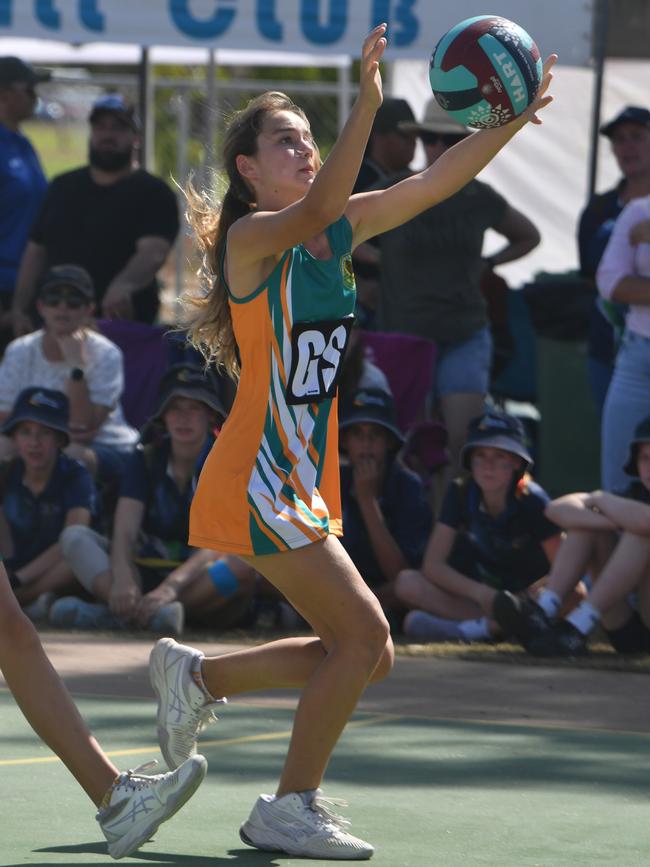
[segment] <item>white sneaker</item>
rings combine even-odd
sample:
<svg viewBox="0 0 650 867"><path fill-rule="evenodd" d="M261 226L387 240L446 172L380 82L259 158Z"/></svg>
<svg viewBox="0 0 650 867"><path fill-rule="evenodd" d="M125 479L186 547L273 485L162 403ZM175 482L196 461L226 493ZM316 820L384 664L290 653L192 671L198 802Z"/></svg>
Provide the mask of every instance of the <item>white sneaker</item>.
<svg viewBox="0 0 650 867"><path fill-rule="evenodd" d="M109 854L117 860L130 854L154 835L160 825L176 813L194 793L206 775L207 761L203 756L197 755L187 761L176 771L150 776L143 776L140 772L154 766L156 762L150 762L122 774L113 785L107 805L99 808L96 818L107 841Z"/></svg>
<svg viewBox="0 0 650 867"><path fill-rule="evenodd" d="M342 817L335 814L328 808L328 804L344 804L344 802L323 797L320 789L296 793L290 793L278 799L272 795L261 795L254 806L249 818L240 828L240 838L246 844L265 851L281 851L291 855L306 857L339 860L366 860L373 855L374 847L344 830L350 823Z"/></svg>
<svg viewBox="0 0 650 867"><path fill-rule="evenodd" d="M226 699L210 700L194 680L191 672L199 668L204 655L199 650L177 643L173 638L163 638L156 643L150 655L150 682L158 698L157 729L160 748L169 768L176 768L197 752L197 738L204 725L217 718L213 712L217 704L226 703Z"/></svg>

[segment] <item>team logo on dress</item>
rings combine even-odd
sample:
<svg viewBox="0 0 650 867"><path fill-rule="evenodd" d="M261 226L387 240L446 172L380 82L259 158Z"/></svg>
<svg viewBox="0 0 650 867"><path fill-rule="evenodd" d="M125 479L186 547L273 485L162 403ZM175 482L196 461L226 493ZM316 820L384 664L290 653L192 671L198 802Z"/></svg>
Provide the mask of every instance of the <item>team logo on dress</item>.
<svg viewBox="0 0 650 867"><path fill-rule="evenodd" d="M352 257L350 253L348 253L341 257L340 263L342 276L345 287L352 290L356 288L355 278L352 261Z"/></svg>
<svg viewBox="0 0 650 867"><path fill-rule="evenodd" d="M334 320L294 323L291 334L291 363L286 392L286 397L288 405L295 405L321 402L334 396L354 317L350 316L340 320Z"/></svg>

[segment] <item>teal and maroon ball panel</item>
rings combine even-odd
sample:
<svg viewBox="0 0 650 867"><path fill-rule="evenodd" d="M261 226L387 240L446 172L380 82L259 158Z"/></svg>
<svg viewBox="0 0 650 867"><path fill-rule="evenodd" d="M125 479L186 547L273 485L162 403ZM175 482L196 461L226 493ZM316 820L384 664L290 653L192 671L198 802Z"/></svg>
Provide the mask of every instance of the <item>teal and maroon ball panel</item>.
<svg viewBox="0 0 650 867"><path fill-rule="evenodd" d="M449 31L439 42L432 55L429 74L432 90L437 101L451 116L470 127L481 128L502 126L523 112L534 99L542 77L542 61L536 44L525 30L513 22L495 15L483 15L464 20Z"/></svg>

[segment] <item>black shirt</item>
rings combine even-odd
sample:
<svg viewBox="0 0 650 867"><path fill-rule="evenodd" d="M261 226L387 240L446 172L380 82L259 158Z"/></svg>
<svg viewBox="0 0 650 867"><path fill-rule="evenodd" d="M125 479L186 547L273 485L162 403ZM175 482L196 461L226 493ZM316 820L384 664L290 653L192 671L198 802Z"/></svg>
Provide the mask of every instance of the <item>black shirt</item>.
<svg viewBox="0 0 650 867"><path fill-rule="evenodd" d="M110 185L98 185L92 178L87 166L56 177L49 186L39 214L31 230L31 240L45 247L49 266L71 263L85 267L93 278L97 302L101 301L110 283L135 253L137 240L147 236L163 237L173 244L179 229L178 207L174 194L164 182L143 170L137 170ZM152 322L157 311L157 283L155 279L133 295L136 320Z"/></svg>

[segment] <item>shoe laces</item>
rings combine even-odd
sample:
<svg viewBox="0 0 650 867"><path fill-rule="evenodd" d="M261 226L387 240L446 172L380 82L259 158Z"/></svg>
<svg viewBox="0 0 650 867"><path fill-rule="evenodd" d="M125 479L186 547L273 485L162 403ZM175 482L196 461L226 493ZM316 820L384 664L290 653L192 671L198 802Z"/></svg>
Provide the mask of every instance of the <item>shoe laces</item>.
<svg viewBox="0 0 650 867"><path fill-rule="evenodd" d="M224 698L211 701L197 708L192 708L188 713L190 725L195 728L197 734L201 732L205 725L208 725L218 721L218 717L215 712L215 706L219 704L226 704L228 699Z"/></svg>
<svg viewBox="0 0 650 867"><path fill-rule="evenodd" d="M154 768L158 764L157 760L152 760L138 766L134 769L130 769L120 775L113 788L114 791L121 789L128 791L135 791L140 790L151 785L152 782L162 778L165 774L151 775L146 775L141 772Z"/></svg>
<svg viewBox="0 0 650 867"><path fill-rule="evenodd" d="M333 810L332 807L347 807L348 803L344 799L325 797L320 789L316 791L310 804L310 809L322 817L324 824L339 830L343 830L351 825L350 821Z"/></svg>

